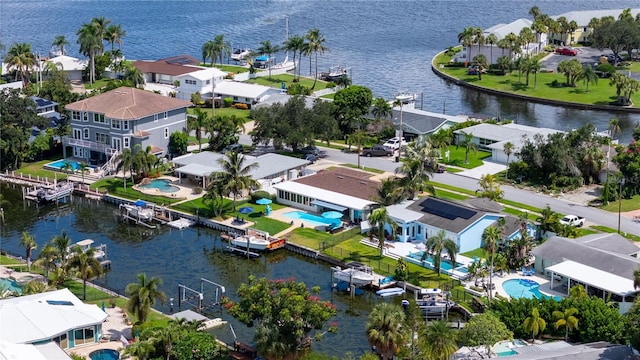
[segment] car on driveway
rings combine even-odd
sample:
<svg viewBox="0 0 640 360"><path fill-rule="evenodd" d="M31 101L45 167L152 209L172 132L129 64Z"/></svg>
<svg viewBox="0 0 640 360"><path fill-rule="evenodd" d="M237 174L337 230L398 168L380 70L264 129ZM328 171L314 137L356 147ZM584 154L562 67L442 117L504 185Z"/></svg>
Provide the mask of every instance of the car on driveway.
<svg viewBox="0 0 640 360"><path fill-rule="evenodd" d="M559 48L555 50L556 54L558 54L568 56L576 56L577 54L577 50L572 48L564 47L563 48Z"/></svg>
<svg viewBox="0 0 640 360"><path fill-rule="evenodd" d="M406 147L407 143L404 137L402 138L402 142L401 142L400 141L398 137L394 137L392 138L387 140L383 145L385 147L389 148L393 150L397 150L400 146L400 142L401 143L403 144L401 145Z"/></svg>

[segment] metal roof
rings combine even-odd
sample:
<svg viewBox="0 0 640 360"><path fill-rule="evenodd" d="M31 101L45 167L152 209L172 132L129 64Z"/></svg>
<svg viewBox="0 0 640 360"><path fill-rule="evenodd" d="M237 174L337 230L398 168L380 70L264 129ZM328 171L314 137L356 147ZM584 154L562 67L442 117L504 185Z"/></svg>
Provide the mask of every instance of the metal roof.
<svg viewBox="0 0 640 360"><path fill-rule="evenodd" d="M629 279L604 271L576 262L567 260L552 266L546 267L545 271L549 271L594 287L622 296L634 294L636 291L633 285L633 280Z"/></svg>
<svg viewBox="0 0 640 360"><path fill-rule="evenodd" d="M234 96L254 99L259 98L263 96L273 88L271 88L266 86L255 84L234 81L232 80L226 80L216 84L215 91L216 95L221 95Z"/></svg>
<svg viewBox="0 0 640 360"><path fill-rule="evenodd" d="M287 181L273 186L274 188L309 197L313 199L325 201L334 204L342 206L346 208L360 210L365 210L370 206L375 204L375 202L351 196L328 190L322 189L309 185L304 184L294 181Z"/></svg>
<svg viewBox="0 0 640 360"><path fill-rule="evenodd" d="M518 35L523 28L530 28L532 24L532 20L521 18L510 23L506 24L501 23L484 30L484 34L488 35L492 33L499 39L497 40L503 39L507 34L512 33Z"/></svg>

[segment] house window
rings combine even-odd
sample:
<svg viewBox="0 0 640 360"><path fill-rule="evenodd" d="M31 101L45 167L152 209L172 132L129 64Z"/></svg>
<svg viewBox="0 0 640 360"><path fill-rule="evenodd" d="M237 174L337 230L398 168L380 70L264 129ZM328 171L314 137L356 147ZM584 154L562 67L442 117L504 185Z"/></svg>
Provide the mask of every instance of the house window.
<svg viewBox="0 0 640 360"><path fill-rule="evenodd" d="M165 111L164 114L164 119L167 119L168 117L168 112Z"/></svg>
<svg viewBox="0 0 640 360"><path fill-rule="evenodd" d="M99 123L105 123L105 119L104 114L95 113L94 116L94 122Z"/></svg>
<svg viewBox="0 0 640 360"><path fill-rule="evenodd" d="M59 347L63 349L67 349L68 347L68 342L67 335L66 333L52 339Z"/></svg>
<svg viewBox="0 0 640 360"><path fill-rule="evenodd" d="M251 101L251 99L249 98L245 98L245 102L250 103Z"/></svg>
<svg viewBox="0 0 640 360"><path fill-rule="evenodd" d="M81 139L82 137L82 131L79 129L73 129L73 139Z"/></svg>
<svg viewBox="0 0 640 360"><path fill-rule="evenodd" d="M185 79L185 84L194 85L196 85L196 81L194 80Z"/></svg>
<svg viewBox="0 0 640 360"><path fill-rule="evenodd" d="M128 137L124 137L123 140L123 148L130 148L130 138Z"/></svg>
<svg viewBox="0 0 640 360"><path fill-rule="evenodd" d="M154 114L154 122L157 122L159 118L159 114Z"/></svg>
<svg viewBox="0 0 640 360"><path fill-rule="evenodd" d="M122 129L125 130L129 130L129 122L127 121L122 121Z"/></svg>
<svg viewBox="0 0 640 360"><path fill-rule="evenodd" d="M72 113L72 120L79 121L81 120L81 117L80 112L74 111Z"/></svg>
<svg viewBox="0 0 640 360"><path fill-rule="evenodd" d="M235 97L234 95L233 100L238 101L239 98L236 96Z"/></svg>
<svg viewBox="0 0 640 360"><path fill-rule="evenodd" d="M88 128L83 128L83 139L89 139L90 137L90 133Z"/></svg>
<svg viewBox="0 0 640 360"><path fill-rule="evenodd" d="M78 329L74 330L74 333L75 345L79 345L87 343L93 343L94 341L94 332L93 327L86 327L88 328Z"/></svg>
<svg viewBox="0 0 640 360"><path fill-rule="evenodd" d="M119 120L111 119L111 127L114 129L121 129L121 122Z"/></svg>
<svg viewBox="0 0 640 360"><path fill-rule="evenodd" d="M164 129L164 136L165 140L167 138L169 138L169 129L170 128L166 127Z"/></svg>
<svg viewBox="0 0 640 360"><path fill-rule="evenodd" d="M88 119L88 114L87 112L83 112L82 114L83 120L81 121L86 122L90 121Z"/></svg>
<svg viewBox="0 0 640 360"><path fill-rule="evenodd" d="M101 133L96 132L95 141L98 143L104 144L108 144L108 138L109 138L107 134Z"/></svg>

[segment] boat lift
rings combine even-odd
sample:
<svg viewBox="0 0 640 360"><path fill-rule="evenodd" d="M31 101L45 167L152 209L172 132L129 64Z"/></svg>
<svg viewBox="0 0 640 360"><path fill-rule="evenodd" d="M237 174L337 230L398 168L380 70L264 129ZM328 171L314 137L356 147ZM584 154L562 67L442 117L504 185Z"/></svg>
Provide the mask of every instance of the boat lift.
<svg viewBox="0 0 640 360"><path fill-rule="evenodd" d="M220 305L221 307L221 299L225 292L225 288L224 286L204 278L200 278L200 291L188 287L182 284L178 284L178 308L181 309L183 303L188 304L200 313L205 312L215 306ZM205 284L212 285L214 288L213 294L210 299L205 297Z"/></svg>

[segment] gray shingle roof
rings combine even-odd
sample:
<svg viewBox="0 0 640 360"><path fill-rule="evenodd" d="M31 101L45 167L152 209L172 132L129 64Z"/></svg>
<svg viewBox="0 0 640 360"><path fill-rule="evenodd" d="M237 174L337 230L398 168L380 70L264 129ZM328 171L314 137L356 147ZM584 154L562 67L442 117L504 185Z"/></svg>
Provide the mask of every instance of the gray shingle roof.
<svg viewBox="0 0 640 360"><path fill-rule="evenodd" d="M532 252L535 256L552 262L549 266L553 264L558 264L566 260L570 260L629 279L633 279L633 273L640 265L640 260L623 253L618 253L614 250L626 250L626 246L622 246L618 247L614 245L609 249L605 250L605 239L593 239L584 243L582 238L578 241L571 239L555 236L548 239L542 244L533 249ZM592 244L598 247L593 247L588 244Z"/></svg>
<svg viewBox="0 0 640 360"><path fill-rule="evenodd" d="M611 233L607 234L594 234L586 235L574 240L583 245L598 249L623 255L630 255L640 253L640 248L633 242L616 233Z"/></svg>

